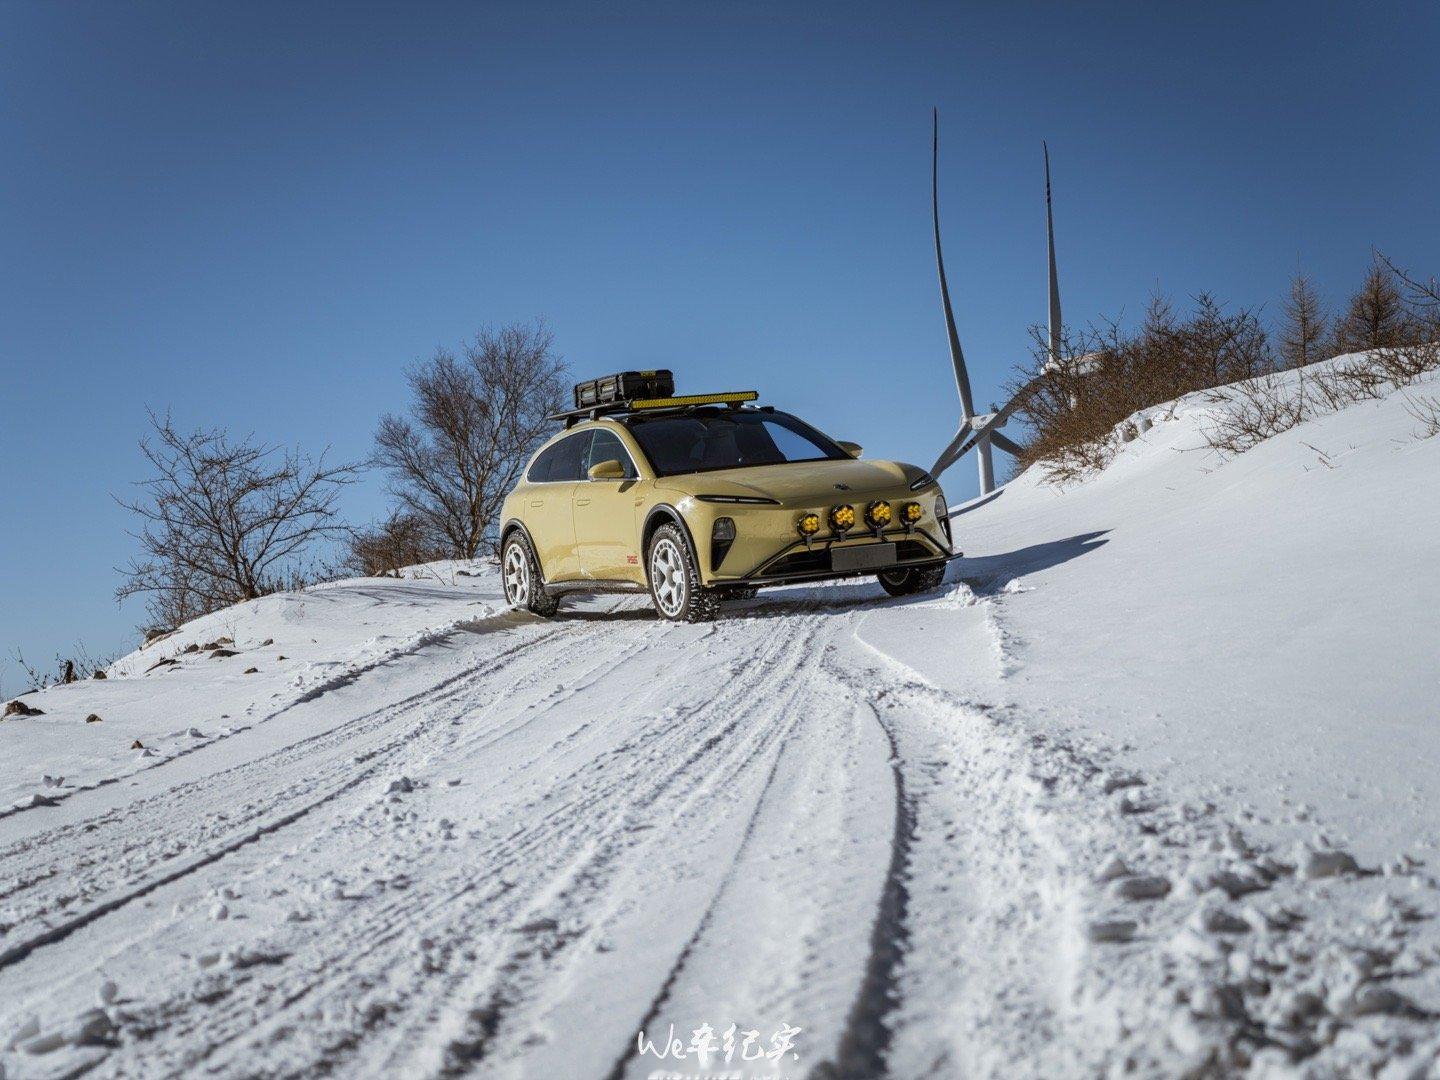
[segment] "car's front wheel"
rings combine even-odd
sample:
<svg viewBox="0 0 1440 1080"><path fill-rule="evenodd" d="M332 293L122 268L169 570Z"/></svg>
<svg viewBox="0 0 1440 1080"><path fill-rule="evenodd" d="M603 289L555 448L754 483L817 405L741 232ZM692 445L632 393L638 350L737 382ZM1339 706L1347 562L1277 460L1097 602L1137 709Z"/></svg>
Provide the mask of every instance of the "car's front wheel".
<svg viewBox="0 0 1440 1080"><path fill-rule="evenodd" d="M512 606L546 618L556 613L560 602L545 589L536 556L525 534L517 529L505 542L502 553L501 564L505 598Z"/></svg>
<svg viewBox="0 0 1440 1080"><path fill-rule="evenodd" d="M651 540L647 558L648 579L653 602L660 615L667 620L691 622L710 621L717 615L719 597L714 591L703 587L691 546L682 529L675 524L666 524L657 529Z"/></svg>
<svg viewBox="0 0 1440 1080"><path fill-rule="evenodd" d="M935 567L906 567L882 571L877 576L882 587L892 596L903 596L933 590L941 584L944 578L945 568L943 564Z"/></svg>

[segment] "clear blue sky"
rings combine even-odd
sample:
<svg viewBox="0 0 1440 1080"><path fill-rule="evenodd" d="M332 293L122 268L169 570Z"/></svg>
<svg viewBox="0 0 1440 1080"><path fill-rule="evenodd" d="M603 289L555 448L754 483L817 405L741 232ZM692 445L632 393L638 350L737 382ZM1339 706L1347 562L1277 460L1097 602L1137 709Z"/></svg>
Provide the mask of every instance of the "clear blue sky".
<svg viewBox="0 0 1440 1080"><path fill-rule="evenodd" d="M1354 285L1374 245L1414 268L1436 272L1440 4L1020 5L653 5L51 3L0 2L0 507L0 646L4 689L22 689L10 650L46 664L80 640L97 654L127 646L141 610L110 599L131 544L112 496L145 474L134 444L151 405L187 425L217 425L350 458L365 455L378 414L404 405L403 366L490 323L545 316L578 375L669 365L686 391L751 387L873 454L929 463L953 429L955 410L928 235L929 108L942 109L942 207L958 318L979 403L991 401L1046 308L1040 139L1052 146L1063 301L1069 321L1136 312L1156 286L1180 298L1207 288L1236 303L1274 305L1297 265L1312 273L1333 302ZM358 521L381 513L384 489L376 477L349 492L345 509ZM946 474L952 502L975 492L968 461Z"/></svg>

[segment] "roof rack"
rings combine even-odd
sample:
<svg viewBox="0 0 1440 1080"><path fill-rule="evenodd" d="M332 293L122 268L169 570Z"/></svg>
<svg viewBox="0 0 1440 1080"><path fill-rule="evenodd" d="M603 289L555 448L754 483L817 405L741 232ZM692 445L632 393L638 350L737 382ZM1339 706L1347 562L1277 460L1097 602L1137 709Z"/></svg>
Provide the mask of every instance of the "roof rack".
<svg viewBox="0 0 1440 1080"><path fill-rule="evenodd" d="M758 391L741 391L724 393L687 395L615 401L550 414L546 419L563 421L566 428L581 420L593 420L605 415L641 412L681 411L702 406L724 404L736 409L759 398Z"/></svg>

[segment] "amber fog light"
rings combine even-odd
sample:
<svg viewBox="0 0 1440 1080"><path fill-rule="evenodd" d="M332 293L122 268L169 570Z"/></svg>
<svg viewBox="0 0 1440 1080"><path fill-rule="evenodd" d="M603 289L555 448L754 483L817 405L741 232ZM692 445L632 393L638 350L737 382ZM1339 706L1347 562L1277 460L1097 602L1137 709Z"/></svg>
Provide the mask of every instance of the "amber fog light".
<svg viewBox="0 0 1440 1080"><path fill-rule="evenodd" d="M812 513L802 514L796 524L797 531L803 536L808 537L817 533L821 527L821 520L818 514Z"/></svg>
<svg viewBox="0 0 1440 1080"><path fill-rule="evenodd" d="M901 521L907 525L915 525L923 516L923 507L917 502L912 501L904 504L901 509Z"/></svg>
<svg viewBox="0 0 1440 1080"><path fill-rule="evenodd" d="M891 522L893 515L892 507L888 501L878 500L869 504L866 509L866 520L870 525L878 530Z"/></svg>
<svg viewBox="0 0 1440 1080"><path fill-rule="evenodd" d="M829 515L830 524L837 533L844 533L853 528L856 522L856 517L853 505L843 504L832 508Z"/></svg>

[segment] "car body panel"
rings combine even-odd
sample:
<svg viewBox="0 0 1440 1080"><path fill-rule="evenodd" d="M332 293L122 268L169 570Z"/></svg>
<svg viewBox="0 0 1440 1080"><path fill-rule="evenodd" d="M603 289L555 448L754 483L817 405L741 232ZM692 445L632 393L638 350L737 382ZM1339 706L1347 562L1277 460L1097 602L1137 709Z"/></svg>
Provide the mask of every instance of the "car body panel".
<svg viewBox="0 0 1440 1080"><path fill-rule="evenodd" d="M646 586L646 542L659 522L678 519L690 534L703 584L718 587L849 576L868 571L832 571L831 550L895 542L901 565L931 565L953 557L947 533L934 511L941 488L918 467L895 462L849 458L791 462L658 476L632 433L618 419L604 417L577 423L545 443L527 466L526 475L506 499L502 511L502 538L518 524L528 531L547 586ZM606 451L593 458L587 453L582 465L599 464L619 441L625 452L631 477L532 482L529 477L541 455L562 441L587 435ZM879 498L891 502L898 523L900 506L911 501L921 504L922 516L910 529L893 523L879 535L864 523L865 506ZM831 507L842 504L854 506L858 524L846 534L836 534L827 521ZM796 529L797 520L805 513L819 514L823 528L807 545ZM734 521L736 537L727 547L714 543L711 533L720 517ZM716 496L770 501L761 503L712 501Z"/></svg>

